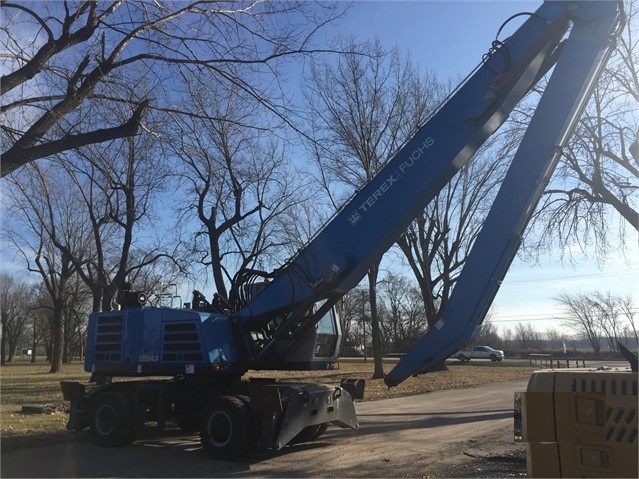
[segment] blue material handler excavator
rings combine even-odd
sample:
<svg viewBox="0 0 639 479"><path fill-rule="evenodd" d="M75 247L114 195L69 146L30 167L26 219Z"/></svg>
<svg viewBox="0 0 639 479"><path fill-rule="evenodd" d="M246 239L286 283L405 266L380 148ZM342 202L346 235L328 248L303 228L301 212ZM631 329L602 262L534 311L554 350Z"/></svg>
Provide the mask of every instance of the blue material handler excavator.
<svg viewBox="0 0 639 479"><path fill-rule="evenodd" d="M124 287L119 296L120 310L92 313L89 318L85 367L96 384L89 388L77 382L64 382L61 389L72 405L68 429L79 431L88 427L98 444L119 445L133 441L150 420L160 429L173 417L184 431L199 432L203 448L214 458L235 459L255 448L280 449L291 443L312 440L322 434L330 423L343 427L357 427L354 399L363 397L362 380L346 380L341 386L243 379L249 370L291 370L327 368L338 359L341 341L338 303L363 277L492 134L505 122L513 109L542 78L553 70L510 167L439 320L384 378L390 388L412 375L430 371L470 341L482 321L519 246L525 228L591 92L614 47L624 22L622 3L606 1L545 1L508 39L494 42L478 67L382 169L287 263L271 273L243 269L235 275L228 299L217 296L210 302L196 290L189 308L146 307L142 293Z"/></svg>

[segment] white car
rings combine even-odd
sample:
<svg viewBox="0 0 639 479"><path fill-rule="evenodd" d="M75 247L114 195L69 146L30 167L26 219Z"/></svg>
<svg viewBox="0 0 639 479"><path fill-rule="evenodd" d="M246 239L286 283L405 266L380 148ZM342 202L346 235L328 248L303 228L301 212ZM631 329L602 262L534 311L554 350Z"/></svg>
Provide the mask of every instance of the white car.
<svg viewBox="0 0 639 479"><path fill-rule="evenodd" d="M455 355L461 362L465 362L474 359L489 359L494 362L503 360L505 356L503 351L494 349L488 346L472 346L471 348L465 349L458 351Z"/></svg>

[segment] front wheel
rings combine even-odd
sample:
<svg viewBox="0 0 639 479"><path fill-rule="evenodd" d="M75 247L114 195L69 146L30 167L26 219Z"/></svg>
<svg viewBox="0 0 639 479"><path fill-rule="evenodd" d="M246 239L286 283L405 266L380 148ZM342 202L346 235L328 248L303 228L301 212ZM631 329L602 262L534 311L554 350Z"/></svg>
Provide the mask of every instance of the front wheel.
<svg viewBox="0 0 639 479"><path fill-rule="evenodd" d="M126 396L120 392L108 392L100 395L96 399L91 418L91 431L94 438L97 443L103 446L120 446L128 444L134 440L134 417L133 406Z"/></svg>
<svg viewBox="0 0 639 479"><path fill-rule="evenodd" d="M230 460L237 459L245 453L252 441L251 422L251 416L248 406L237 396L223 396L214 400L205 409L202 415L200 431L201 444L210 457L215 459Z"/></svg>
<svg viewBox="0 0 639 479"><path fill-rule="evenodd" d="M498 359L496 355L494 354L493 353L490 357L491 362L496 362Z"/></svg>
<svg viewBox="0 0 639 479"><path fill-rule="evenodd" d="M468 361L468 360L465 355L461 354L458 356L458 360L463 363L467 361Z"/></svg>

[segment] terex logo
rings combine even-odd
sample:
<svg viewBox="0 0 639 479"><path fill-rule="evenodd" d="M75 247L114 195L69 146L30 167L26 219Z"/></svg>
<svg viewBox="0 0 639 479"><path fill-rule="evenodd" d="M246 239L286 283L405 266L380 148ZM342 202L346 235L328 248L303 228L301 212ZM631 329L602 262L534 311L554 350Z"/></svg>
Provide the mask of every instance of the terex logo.
<svg viewBox="0 0 639 479"><path fill-rule="evenodd" d="M398 179L393 172L390 177L385 180L383 184L379 187L360 205L359 210L365 213L369 207L372 207L391 187Z"/></svg>
<svg viewBox="0 0 639 479"><path fill-rule="evenodd" d="M383 197L386 192L405 174L414 166L415 162L421 158L424 153L435 144L435 139L429 136L419 145L412 151L408 158L401 162L395 169L383 182L380 186L373 191L359 206L356 210L349 214L348 221L353 225L357 223L368 210L370 208Z"/></svg>

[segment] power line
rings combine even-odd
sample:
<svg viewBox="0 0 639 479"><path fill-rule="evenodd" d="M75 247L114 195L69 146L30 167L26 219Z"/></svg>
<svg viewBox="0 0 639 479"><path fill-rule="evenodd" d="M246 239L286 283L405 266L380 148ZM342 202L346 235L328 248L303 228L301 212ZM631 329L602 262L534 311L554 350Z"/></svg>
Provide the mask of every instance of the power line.
<svg viewBox="0 0 639 479"><path fill-rule="evenodd" d="M509 281L508 279L504 280L505 285L534 284L545 283L549 283L566 280L585 279L599 278L619 276L623 276L633 274L639 274L639 269L631 269L633 270L606 273L584 274L579 274L568 276L562 276L559 278L553 278L534 280L525 280L527 279Z"/></svg>
<svg viewBox="0 0 639 479"><path fill-rule="evenodd" d="M552 316L548 317L520 316L515 316L510 319L488 319L492 323L504 323L511 322L534 321L544 321L561 320L565 320L570 318L567 316L563 317Z"/></svg>

